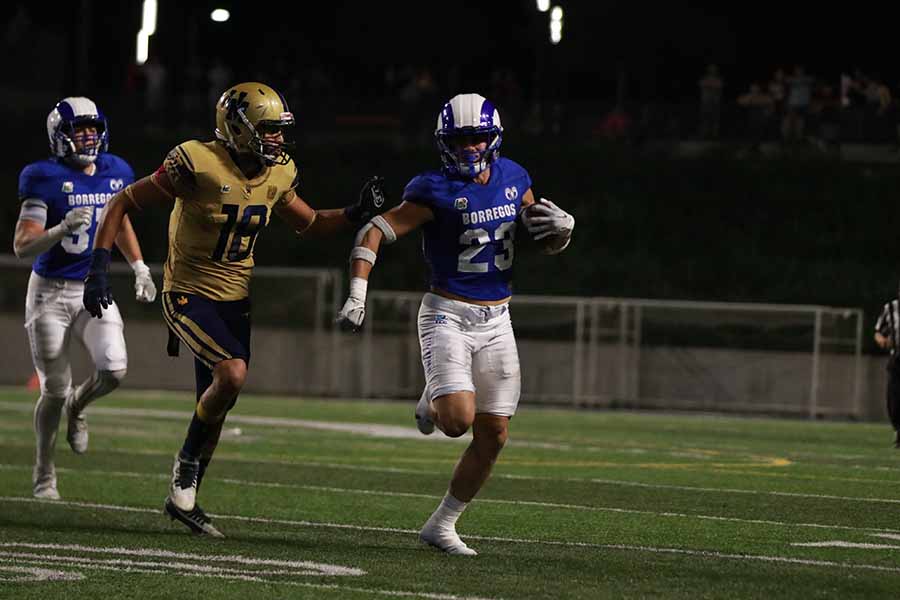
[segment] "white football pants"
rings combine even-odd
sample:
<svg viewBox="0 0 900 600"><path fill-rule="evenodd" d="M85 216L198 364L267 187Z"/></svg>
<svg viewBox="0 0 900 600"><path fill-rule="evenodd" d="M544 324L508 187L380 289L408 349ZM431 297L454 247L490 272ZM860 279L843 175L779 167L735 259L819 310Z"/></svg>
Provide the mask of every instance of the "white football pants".
<svg viewBox="0 0 900 600"><path fill-rule="evenodd" d="M72 336L79 338L88 351L97 371L123 372L127 367L127 356L124 335L124 325L116 303L104 310L102 319L93 318L83 307L83 285L81 281L45 278L32 272L29 282L26 299L25 324L29 339L33 363L40 380L41 396L36 407L34 424L37 439L36 467L52 468L54 446L62 408L66 399L72 392L72 377L69 356Z"/></svg>
<svg viewBox="0 0 900 600"><path fill-rule="evenodd" d="M507 304L495 306L482 306L445 298L428 292L424 297L418 313L418 328L422 358L426 382L426 393L430 400L456 391L470 391L476 394L476 412L502 416L515 415L519 399L521 385L518 353Z"/></svg>

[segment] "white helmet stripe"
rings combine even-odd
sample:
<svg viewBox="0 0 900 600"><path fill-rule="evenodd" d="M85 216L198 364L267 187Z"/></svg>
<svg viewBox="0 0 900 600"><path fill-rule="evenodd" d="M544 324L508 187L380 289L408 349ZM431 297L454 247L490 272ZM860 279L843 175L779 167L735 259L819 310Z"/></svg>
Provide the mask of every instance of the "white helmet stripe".
<svg viewBox="0 0 900 600"><path fill-rule="evenodd" d="M96 104L88 98L84 97L70 97L62 100L67 103L72 107L75 117L96 116L98 115L98 110Z"/></svg>

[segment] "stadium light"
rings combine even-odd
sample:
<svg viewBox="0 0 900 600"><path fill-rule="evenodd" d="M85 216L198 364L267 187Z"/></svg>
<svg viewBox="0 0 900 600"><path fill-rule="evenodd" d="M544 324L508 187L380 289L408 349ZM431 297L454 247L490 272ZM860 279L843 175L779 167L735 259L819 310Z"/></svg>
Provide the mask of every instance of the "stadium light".
<svg viewBox="0 0 900 600"><path fill-rule="evenodd" d="M230 13L227 9L217 8L211 12L210 17L212 21L222 23L228 21L230 17Z"/></svg>
<svg viewBox="0 0 900 600"><path fill-rule="evenodd" d="M554 6L551 11L550 18L550 40L553 45L558 44L562 38L563 14L563 9L559 6Z"/></svg>
<svg viewBox="0 0 900 600"><path fill-rule="evenodd" d="M141 66L147 61L149 50L149 38L155 33L157 16L157 0L144 0L142 10L142 25L137 35L136 52L136 63Z"/></svg>
<svg viewBox="0 0 900 600"><path fill-rule="evenodd" d="M548 11L550 7L550 0L537 0L537 10L543 13Z"/></svg>

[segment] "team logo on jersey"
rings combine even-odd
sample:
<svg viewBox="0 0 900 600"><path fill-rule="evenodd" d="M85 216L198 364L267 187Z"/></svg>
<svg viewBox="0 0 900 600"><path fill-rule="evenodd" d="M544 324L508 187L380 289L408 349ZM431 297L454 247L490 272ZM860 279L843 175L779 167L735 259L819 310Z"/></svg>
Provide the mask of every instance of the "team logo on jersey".
<svg viewBox="0 0 900 600"><path fill-rule="evenodd" d="M123 179L111 179L109 183L110 187L113 191L118 191L122 189L124 185Z"/></svg>
<svg viewBox="0 0 900 600"><path fill-rule="evenodd" d="M188 299L184 296L180 296L176 299L176 303L180 306L184 306L188 303Z"/></svg>
<svg viewBox="0 0 900 600"><path fill-rule="evenodd" d="M269 185L268 188L267 193L267 197L270 201L271 200L275 199L277 192L277 187L273 185Z"/></svg>
<svg viewBox="0 0 900 600"><path fill-rule="evenodd" d="M515 186L505 188L505 196L507 200L515 200L518 196L518 191L516 186Z"/></svg>
<svg viewBox="0 0 900 600"><path fill-rule="evenodd" d="M468 202L467 197L461 197L454 200L454 207L458 210L462 211L466 210L468 206Z"/></svg>
<svg viewBox="0 0 900 600"><path fill-rule="evenodd" d="M447 322L447 316L442 314L439 314L434 316L434 324L439 325L446 324Z"/></svg>
<svg viewBox="0 0 900 600"><path fill-rule="evenodd" d="M70 193L74 191L74 187L73 182L69 181L65 181L62 185L62 192L65 193Z"/></svg>
<svg viewBox="0 0 900 600"><path fill-rule="evenodd" d="M223 184L221 187L221 193L228 193L232 190L231 189L230 185L226 184Z"/></svg>

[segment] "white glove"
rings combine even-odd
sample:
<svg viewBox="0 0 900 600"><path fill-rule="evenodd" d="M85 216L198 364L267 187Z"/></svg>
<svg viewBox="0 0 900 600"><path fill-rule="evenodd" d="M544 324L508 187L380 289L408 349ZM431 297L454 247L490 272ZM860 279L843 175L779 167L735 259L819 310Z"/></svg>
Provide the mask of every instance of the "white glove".
<svg viewBox="0 0 900 600"><path fill-rule="evenodd" d="M574 228L574 217L557 206L549 200L542 198L524 213L522 218L527 230L531 233L535 240L540 240L548 236L561 235L570 236Z"/></svg>
<svg viewBox="0 0 900 600"><path fill-rule="evenodd" d="M350 292L348 298L339 312L336 321L343 330L357 331L360 329L365 316L365 301L366 299L368 280L358 277L353 277L350 282Z"/></svg>
<svg viewBox="0 0 900 600"><path fill-rule="evenodd" d="M90 206L86 206L73 209L67 212L62 222L63 228L67 234L71 234L77 231L82 231L89 227L93 219L94 207Z"/></svg>
<svg viewBox="0 0 900 600"><path fill-rule="evenodd" d="M150 269L141 259L130 264L135 274L135 296L137 301L145 303L152 303L156 297L157 291L150 273Z"/></svg>

